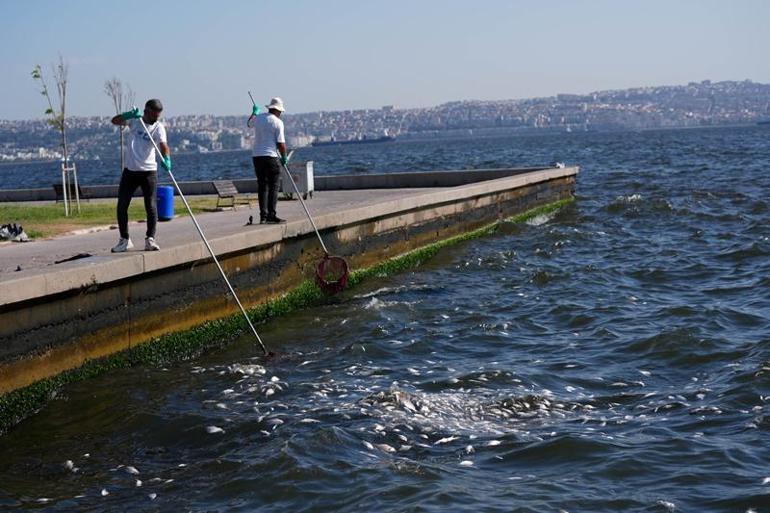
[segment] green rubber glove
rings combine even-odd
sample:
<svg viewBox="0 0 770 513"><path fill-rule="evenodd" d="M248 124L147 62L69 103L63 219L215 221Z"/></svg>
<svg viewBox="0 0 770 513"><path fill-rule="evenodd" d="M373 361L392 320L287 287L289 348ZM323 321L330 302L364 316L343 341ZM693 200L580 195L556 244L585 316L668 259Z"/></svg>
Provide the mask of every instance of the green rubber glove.
<svg viewBox="0 0 770 513"><path fill-rule="evenodd" d="M127 121L133 119L137 119L141 118L142 115L138 107L133 107L132 109L128 111L123 113L120 115L123 120Z"/></svg>
<svg viewBox="0 0 770 513"><path fill-rule="evenodd" d="M166 170L170 172L172 168L172 165L170 156L164 156L161 161L161 164Z"/></svg>
<svg viewBox="0 0 770 513"><path fill-rule="evenodd" d="M250 115L254 116L258 115L260 111L259 107L257 105L253 105L252 112L252 114Z"/></svg>
<svg viewBox="0 0 770 513"><path fill-rule="evenodd" d="M281 155L280 160L281 164L285 166L288 164L288 157L284 155Z"/></svg>

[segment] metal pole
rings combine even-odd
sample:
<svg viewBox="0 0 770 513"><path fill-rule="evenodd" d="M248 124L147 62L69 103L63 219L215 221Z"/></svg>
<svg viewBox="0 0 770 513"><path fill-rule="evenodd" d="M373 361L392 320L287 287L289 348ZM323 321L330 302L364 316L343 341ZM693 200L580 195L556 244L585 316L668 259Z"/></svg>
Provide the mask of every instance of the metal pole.
<svg viewBox="0 0 770 513"><path fill-rule="evenodd" d="M317 227L299 191L297 186L292 177L287 165L283 164L283 168L284 168L302 206L318 238L322 248L325 254L328 255L329 253L324 243ZM293 151L289 153L289 158L290 158Z"/></svg>
<svg viewBox="0 0 770 513"><path fill-rule="evenodd" d="M74 185L76 201L78 215L80 212L80 207L79 188L77 176L76 166L74 162L73 163L72 169L74 180Z"/></svg>
<svg viewBox="0 0 770 513"><path fill-rule="evenodd" d="M62 190L64 205L65 213L65 217L69 217L68 198L68 186L69 188L68 172L66 167L66 163L62 163Z"/></svg>
<svg viewBox="0 0 770 513"><path fill-rule="evenodd" d="M250 115L248 120L247 121L247 127L250 128L251 128L251 124L250 124L252 120L255 116L253 114L251 115ZM254 107L256 107L256 103L255 103L252 95L250 91L248 91L248 94L251 100Z"/></svg>
<svg viewBox="0 0 770 513"><path fill-rule="evenodd" d="M171 171L167 170L171 179L179 194L200 236L209 252L221 275L236 302L242 313L247 323L262 349L265 355L269 354L264 344L258 334L233 288L229 281L216 256L195 217L179 185ZM142 118L138 118L159 156L163 156L159 149Z"/></svg>

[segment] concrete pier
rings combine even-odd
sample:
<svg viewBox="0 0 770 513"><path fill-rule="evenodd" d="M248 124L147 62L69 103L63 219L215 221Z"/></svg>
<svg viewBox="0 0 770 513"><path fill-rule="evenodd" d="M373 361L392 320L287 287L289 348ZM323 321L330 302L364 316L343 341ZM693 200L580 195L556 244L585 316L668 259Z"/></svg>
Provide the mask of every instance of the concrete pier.
<svg viewBox="0 0 770 513"><path fill-rule="evenodd" d="M190 328L206 321L232 315L238 308L226 297L224 284L189 218L179 217L158 227L159 252L143 252L144 224L134 223L130 227L135 249L123 254L109 253L119 235L113 230L0 247L0 395L98 358L140 344L164 333ZM362 268L413 249L475 229L522 212L573 196L577 167L567 167L398 174L324 178L338 190L330 190L316 177L317 191L307 203L331 253L345 257L353 268ZM284 225L245 225L248 216L259 214L246 208L196 216L246 308L252 307L285 293L313 274L313 267L322 254L310 224L297 201L281 201L278 214L289 221Z"/></svg>

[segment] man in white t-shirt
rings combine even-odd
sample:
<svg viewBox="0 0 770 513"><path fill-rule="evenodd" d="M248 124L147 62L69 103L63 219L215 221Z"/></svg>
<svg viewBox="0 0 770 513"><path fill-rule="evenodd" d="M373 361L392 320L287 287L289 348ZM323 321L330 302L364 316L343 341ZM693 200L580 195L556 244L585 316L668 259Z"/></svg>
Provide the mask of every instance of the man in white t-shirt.
<svg viewBox="0 0 770 513"><path fill-rule="evenodd" d="M143 115L136 108L113 117L111 123L120 126L129 126L128 139L124 154L125 166L123 170L119 187L117 209L117 216L120 234L120 241L112 248L112 252L124 252L133 247L128 230L128 208L137 186L142 188L147 219L145 251L153 251L161 249L155 240L157 221L157 171L156 156L161 158L161 164L166 170L171 171L170 149L167 143L166 129L159 120L163 107L159 99L151 99L146 102ZM155 148L139 119L143 120L149 133L163 155L157 156Z"/></svg>
<svg viewBox="0 0 770 513"><path fill-rule="evenodd" d="M280 117L285 110L282 99L277 97L272 99L266 107L269 111L261 114L255 105L249 121L253 120L253 125L255 138L253 148L253 163L258 182L258 197L260 212L260 223L278 224L286 221L277 217L276 212L281 164L286 164L286 149L284 129L284 124Z"/></svg>

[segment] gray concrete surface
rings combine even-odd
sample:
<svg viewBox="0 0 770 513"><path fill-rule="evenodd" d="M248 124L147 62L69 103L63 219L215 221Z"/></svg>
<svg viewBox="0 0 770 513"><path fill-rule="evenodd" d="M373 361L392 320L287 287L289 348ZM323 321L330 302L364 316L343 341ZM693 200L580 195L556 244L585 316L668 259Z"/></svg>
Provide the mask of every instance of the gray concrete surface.
<svg viewBox="0 0 770 513"><path fill-rule="evenodd" d="M207 253L189 217L178 217L171 221L159 224L157 239L162 248L159 252L143 252L144 224L133 223L130 227L134 250L121 254L110 254L110 248L118 241L118 232L114 230L85 234L64 236L53 239L0 246L0 306L82 287L104 283L204 258ZM333 191L318 192L307 203L320 230L429 205L510 189L551 178L576 174L576 168L563 168L538 171L456 187ZM289 221L283 225L260 225L244 226L249 215L258 216L258 212L243 207L233 211L204 214L196 216L216 253L227 253L275 243L283 239L311 232L312 228L298 201L279 201L278 214ZM54 263L86 252L90 257L58 264Z"/></svg>
<svg viewBox="0 0 770 513"><path fill-rule="evenodd" d="M423 172L398 172L345 175L314 175L315 190L340 190L394 188L417 188L447 186L454 186L546 169L546 167L528 167L526 168L509 168L462 170L443 170ZM0 202L51 201L56 200L53 187L30 189L0 189ZM117 198L118 185L80 185L85 198L91 201L103 198ZM183 181L178 183L186 196L216 194L212 181ZM255 193L257 189L257 181L253 178L231 180L240 193ZM293 173L305 168L306 162L297 162L289 165ZM170 185L168 177L160 174L160 185ZM141 196L141 191L137 190L134 196Z"/></svg>

